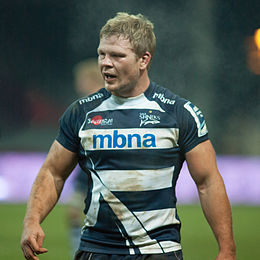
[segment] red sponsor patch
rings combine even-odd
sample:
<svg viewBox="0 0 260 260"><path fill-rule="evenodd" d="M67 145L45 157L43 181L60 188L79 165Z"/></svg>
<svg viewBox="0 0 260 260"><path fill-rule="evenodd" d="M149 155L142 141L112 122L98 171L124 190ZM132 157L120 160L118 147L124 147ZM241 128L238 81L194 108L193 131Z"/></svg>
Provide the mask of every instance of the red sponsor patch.
<svg viewBox="0 0 260 260"><path fill-rule="evenodd" d="M99 115L94 116L91 120L92 124L94 125L98 125L102 123L102 117Z"/></svg>

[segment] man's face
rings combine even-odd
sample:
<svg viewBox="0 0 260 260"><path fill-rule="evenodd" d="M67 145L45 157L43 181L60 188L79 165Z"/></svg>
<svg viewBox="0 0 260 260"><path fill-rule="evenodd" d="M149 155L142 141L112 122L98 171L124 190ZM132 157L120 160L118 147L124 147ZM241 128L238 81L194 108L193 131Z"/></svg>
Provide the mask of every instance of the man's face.
<svg viewBox="0 0 260 260"><path fill-rule="evenodd" d="M105 88L113 94L119 96L123 97L127 97L134 96L135 90L138 86L140 75L140 66L141 58L138 58L134 52L130 43L129 40L116 36L112 36L108 38L101 38L100 43L98 49L98 61L103 77L105 81Z"/></svg>

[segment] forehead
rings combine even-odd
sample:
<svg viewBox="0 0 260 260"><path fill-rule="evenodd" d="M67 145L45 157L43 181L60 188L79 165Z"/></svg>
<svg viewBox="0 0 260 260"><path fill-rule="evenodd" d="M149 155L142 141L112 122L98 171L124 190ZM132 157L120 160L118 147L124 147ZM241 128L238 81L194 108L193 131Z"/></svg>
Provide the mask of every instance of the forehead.
<svg viewBox="0 0 260 260"><path fill-rule="evenodd" d="M102 50L103 51L133 51L133 49L129 40L125 38L116 36L111 36L109 37L102 37L100 40L99 46L98 47L98 51Z"/></svg>

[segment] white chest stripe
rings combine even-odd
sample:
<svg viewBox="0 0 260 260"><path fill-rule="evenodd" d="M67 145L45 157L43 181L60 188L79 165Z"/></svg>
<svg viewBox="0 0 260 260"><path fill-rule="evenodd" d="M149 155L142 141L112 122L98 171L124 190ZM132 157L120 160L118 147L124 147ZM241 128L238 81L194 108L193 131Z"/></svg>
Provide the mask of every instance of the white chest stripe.
<svg viewBox="0 0 260 260"><path fill-rule="evenodd" d="M128 129L96 129L80 130L79 135L81 139L81 144L85 150L89 151L94 150L111 149L115 150L122 149L160 149L178 147L179 129L175 128L130 128Z"/></svg>
<svg viewBox="0 0 260 260"><path fill-rule="evenodd" d="M163 169L151 170L111 170L97 171L103 183L112 191L142 191L162 189L172 187L172 182L174 167L175 166Z"/></svg>

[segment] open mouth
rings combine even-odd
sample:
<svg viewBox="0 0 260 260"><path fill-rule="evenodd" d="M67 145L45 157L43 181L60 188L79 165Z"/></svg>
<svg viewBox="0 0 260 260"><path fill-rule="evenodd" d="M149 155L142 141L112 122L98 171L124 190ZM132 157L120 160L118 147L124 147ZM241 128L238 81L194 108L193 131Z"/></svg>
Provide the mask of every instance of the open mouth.
<svg viewBox="0 0 260 260"><path fill-rule="evenodd" d="M105 81L106 80L111 80L116 78L116 76L110 73L103 73Z"/></svg>

